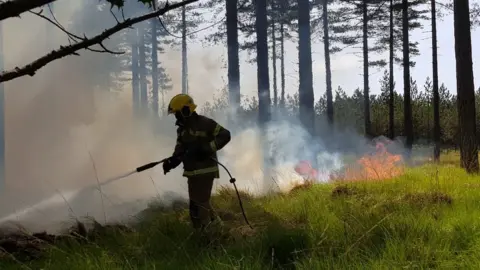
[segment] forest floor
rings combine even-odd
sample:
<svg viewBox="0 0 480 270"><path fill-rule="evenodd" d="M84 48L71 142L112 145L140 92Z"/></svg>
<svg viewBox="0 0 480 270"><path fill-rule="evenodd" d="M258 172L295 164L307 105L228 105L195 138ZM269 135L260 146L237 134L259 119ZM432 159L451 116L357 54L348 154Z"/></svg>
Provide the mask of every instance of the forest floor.
<svg viewBox="0 0 480 270"><path fill-rule="evenodd" d="M143 213L141 221L131 229L118 226L98 228L88 233L79 231L80 237L68 237L52 239L44 235L35 235L36 242L24 239L25 247L15 250L4 241L0 250L0 269L66 269L70 270L109 269L353 269L404 269L408 268L467 269L480 269L480 176L470 176L458 167L458 154L447 154L440 165L427 164L406 170L404 175L380 181L361 181L339 184L318 184L286 194L279 194L256 198L243 194L243 203L253 229L245 225L234 192L226 189L218 193L213 200L214 204L224 222L224 227L217 227L212 235L213 243L207 244L193 234L189 223L188 209L180 203L173 209L165 209L158 205L153 205Z"/></svg>

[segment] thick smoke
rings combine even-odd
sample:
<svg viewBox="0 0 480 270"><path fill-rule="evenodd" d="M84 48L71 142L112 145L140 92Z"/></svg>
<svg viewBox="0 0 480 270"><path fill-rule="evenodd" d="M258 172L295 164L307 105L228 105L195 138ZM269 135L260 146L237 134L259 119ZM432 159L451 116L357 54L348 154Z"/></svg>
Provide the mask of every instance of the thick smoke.
<svg viewBox="0 0 480 270"><path fill-rule="evenodd" d="M0 203L0 221L18 221L29 229L56 231L73 217L91 216L100 222L126 221L132 215L145 208L150 201L159 197L166 201L187 197L186 180L181 175L181 167L164 176L160 166L149 171L132 175L103 187L101 193L95 189L99 183L128 172L143 164L169 156L175 144L175 132L174 119L170 117L160 119L151 117L136 121L132 120L131 87L129 81L115 89L122 90L115 94L102 87L92 89L90 80L102 80L101 74L107 74L105 63L111 60L112 55L81 51L81 57L71 56L55 62L40 71L32 78L20 78L6 84L6 138L7 142L6 165L7 174L6 187ZM257 116L236 115L233 122L225 116L232 111L221 107L212 115L216 120L232 130L233 139L219 154L219 159L231 172L236 179L239 187L257 195L269 191L264 188L268 186L285 191L304 180L292 169L299 160L313 160L320 172L319 181L327 181L329 173L343 166L339 149L331 149L332 142L341 139L353 145L365 144L358 135L339 133L334 137L310 138L300 124L291 117L274 113L274 119L263 131L253 123ZM45 37L47 23L33 16L26 15L19 19L8 20L4 25L6 69L27 63L49 51ZM222 62L217 59L213 51L208 49L189 53L189 77L190 93L198 103L200 112L204 107L205 102L211 100L216 92L215 88L225 71ZM165 96L166 101L181 90L181 70L180 51L167 50L160 58L172 80L173 90ZM79 6L72 5L75 1L59 1L55 8L60 22L69 22L75 14L82 13ZM58 35L47 43L57 47L68 42L60 31L55 30ZM221 178L214 186L229 185L227 173L221 169ZM84 29L79 32L98 32L91 29Z"/></svg>
<svg viewBox="0 0 480 270"><path fill-rule="evenodd" d="M312 138L307 131L296 118L282 113L274 112L271 120L263 129L249 120L257 118L254 111L253 117L238 116L231 125L234 136L231 143L223 149L220 157L230 169L237 179L242 179L238 185L254 194L259 195L275 190L285 192L297 185L304 183L304 178L295 172L294 168L302 159L311 162L319 172L317 182L327 182L331 173L341 168L343 164L340 153L327 148L325 140L318 137ZM229 110L219 111L212 116L221 121L228 122L226 116ZM221 184L226 184L228 179L225 172L220 180ZM359 135L353 134L350 139L359 140Z"/></svg>
<svg viewBox="0 0 480 270"><path fill-rule="evenodd" d="M104 212L109 221L127 217L145 206L150 199L167 192L173 192L180 197L186 197L186 186L178 170L166 176L160 175L160 169L132 176L102 188L103 196L97 191L80 189L89 187L148 162L170 155L175 133L173 119L166 119L160 123L148 120L132 122L131 89L128 82L120 87L121 93L113 93L103 88L93 89L91 80L102 80L105 75L105 64L113 55L82 51L80 57L72 56L57 61L40 70L33 78L22 77L6 84L6 188L2 194L0 205L0 216L10 215L9 220L16 219L29 224L31 229L39 229L68 220L69 216L79 217L89 215L100 221L104 221ZM32 15L26 15L19 19L8 20L3 24L6 61L5 65L7 69L22 65L46 53L55 47L68 42L63 33L55 29L55 39L49 40L45 39L48 23ZM54 8L58 20L66 25L83 11L71 1L58 1ZM110 25L102 25L95 31L80 28L79 32L98 32ZM37 204L28 214L24 208ZM49 229L57 230L58 226Z"/></svg>

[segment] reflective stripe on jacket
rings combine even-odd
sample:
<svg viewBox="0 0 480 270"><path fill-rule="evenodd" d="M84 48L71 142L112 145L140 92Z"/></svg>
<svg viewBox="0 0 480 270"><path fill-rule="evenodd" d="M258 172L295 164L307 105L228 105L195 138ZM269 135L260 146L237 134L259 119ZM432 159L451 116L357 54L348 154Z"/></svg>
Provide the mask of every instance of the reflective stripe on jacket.
<svg viewBox="0 0 480 270"><path fill-rule="evenodd" d="M211 157L217 159L216 151L222 149L230 140L230 132L215 121L205 116L194 113L183 125L177 122L178 127L177 132L177 141L173 155L174 156L180 156L183 152L187 150L190 145L200 146L206 153L211 153ZM200 175L210 174L215 178L219 178L219 168L216 162L208 158L204 160L196 160L191 157L189 158L184 158L183 161L184 171L183 176L188 177L192 177Z"/></svg>

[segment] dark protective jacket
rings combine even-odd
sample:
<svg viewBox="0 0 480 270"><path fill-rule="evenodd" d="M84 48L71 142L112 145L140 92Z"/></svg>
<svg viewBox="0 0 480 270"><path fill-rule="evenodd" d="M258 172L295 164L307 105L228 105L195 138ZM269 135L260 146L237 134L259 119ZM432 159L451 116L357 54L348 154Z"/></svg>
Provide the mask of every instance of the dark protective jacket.
<svg viewBox="0 0 480 270"><path fill-rule="evenodd" d="M177 121L176 125L178 126L177 133L177 140L174 152L172 156L177 157L174 163L176 168L183 161L184 171L183 176L190 177L202 175L203 176L211 176L214 178L219 178L219 167L216 162L209 158L199 160L194 157L190 156L185 157L183 154L187 151L190 146L199 147L205 152L210 154L210 157L217 159L216 151L221 149L231 140L230 132L215 121L205 116L199 115L195 112L183 123Z"/></svg>

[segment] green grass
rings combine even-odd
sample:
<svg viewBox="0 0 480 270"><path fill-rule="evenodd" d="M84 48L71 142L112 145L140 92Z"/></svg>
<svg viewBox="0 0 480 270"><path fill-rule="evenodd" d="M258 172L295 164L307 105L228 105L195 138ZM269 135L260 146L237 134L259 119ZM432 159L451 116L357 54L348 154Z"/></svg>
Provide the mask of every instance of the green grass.
<svg viewBox="0 0 480 270"><path fill-rule="evenodd" d="M262 198L243 197L246 211L254 229L250 229L243 222L240 210L233 193L229 190L221 191L214 199L214 205L224 218L225 227L217 232L217 245L202 246L190 228L187 210L169 210L153 205L132 232L111 229L95 239L64 242L48 248L42 258L28 262L15 261L8 256L0 261L0 269L67 269L71 270L108 269L332 269L480 269L480 176L469 176L450 161L457 159L452 153L445 157L446 163L439 166L429 164L408 170L404 176L379 182L360 182L343 185L338 184L318 185L285 195L273 195Z"/></svg>

